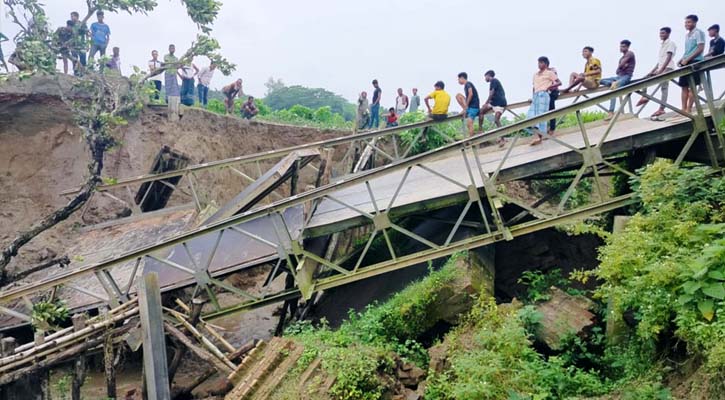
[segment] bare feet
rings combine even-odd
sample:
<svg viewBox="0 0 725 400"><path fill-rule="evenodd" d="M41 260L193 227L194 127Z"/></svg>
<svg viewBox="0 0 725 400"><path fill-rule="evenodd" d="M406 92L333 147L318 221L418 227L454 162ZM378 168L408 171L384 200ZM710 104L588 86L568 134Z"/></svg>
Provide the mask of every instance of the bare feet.
<svg viewBox="0 0 725 400"><path fill-rule="evenodd" d="M657 118L665 114L665 110L661 109L660 109L651 115L652 120L653 119L659 119Z"/></svg>
<svg viewBox="0 0 725 400"><path fill-rule="evenodd" d="M538 145L542 143L542 137L540 134L536 134L535 138L530 144L530 146L534 146Z"/></svg>
<svg viewBox="0 0 725 400"><path fill-rule="evenodd" d="M501 137L502 138L497 139L497 143L499 148L503 148L505 146L507 142L505 138Z"/></svg>
<svg viewBox="0 0 725 400"><path fill-rule="evenodd" d="M649 101L649 99L642 97L636 105L638 107L642 106L648 103Z"/></svg>
<svg viewBox="0 0 725 400"><path fill-rule="evenodd" d="M608 121L612 119L614 115L614 113L612 112L608 112L607 118L606 116L604 119L606 121Z"/></svg>

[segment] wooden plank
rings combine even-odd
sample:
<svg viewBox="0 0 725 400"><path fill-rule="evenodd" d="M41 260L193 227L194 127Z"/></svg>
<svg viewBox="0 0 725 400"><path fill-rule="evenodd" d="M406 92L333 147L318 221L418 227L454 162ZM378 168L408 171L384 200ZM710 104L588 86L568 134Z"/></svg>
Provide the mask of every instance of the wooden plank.
<svg viewBox="0 0 725 400"><path fill-rule="evenodd" d="M170 391L168 377L166 349L161 298L158 276L154 271L145 275L139 283L138 297L140 318L143 331L143 356L145 380L149 400L170 400Z"/></svg>

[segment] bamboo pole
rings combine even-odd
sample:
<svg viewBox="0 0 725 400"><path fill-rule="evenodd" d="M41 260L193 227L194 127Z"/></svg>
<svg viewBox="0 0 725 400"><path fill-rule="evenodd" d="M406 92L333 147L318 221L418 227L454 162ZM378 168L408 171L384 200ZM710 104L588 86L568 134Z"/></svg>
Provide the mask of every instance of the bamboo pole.
<svg viewBox="0 0 725 400"><path fill-rule="evenodd" d="M198 325L199 325L212 336L218 340L220 344L224 347L230 352L236 351L236 348L230 343L210 324L206 322L200 318ZM190 313L189 307L180 300L176 298L176 304L184 310L187 314Z"/></svg>
<svg viewBox="0 0 725 400"><path fill-rule="evenodd" d="M105 328L125 319L135 316L138 312L138 307L135 307L130 310L115 316L107 320L90 325L83 329L61 338L46 342L30 349L13 355L0 360L0 373L13 369L20 365L34 361L39 361L42 357L47 356L79 341L84 340L91 334L100 329Z"/></svg>
<svg viewBox="0 0 725 400"><path fill-rule="evenodd" d="M178 339L183 344L189 348L193 353L203 360L206 361L212 365L220 372L226 375L230 374L233 370L210 353L202 348L194 345L191 340L169 322L165 322L164 325L167 332Z"/></svg>

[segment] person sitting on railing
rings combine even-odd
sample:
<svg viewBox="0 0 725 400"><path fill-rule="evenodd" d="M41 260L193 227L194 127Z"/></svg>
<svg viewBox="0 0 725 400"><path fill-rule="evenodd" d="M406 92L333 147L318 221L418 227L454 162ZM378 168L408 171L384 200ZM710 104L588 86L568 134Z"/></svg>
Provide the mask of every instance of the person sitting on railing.
<svg viewBox="0 0 725 400"><path fill-rule="evenodd" d="M448 110L450 103L450 95L444 91L445 85L442 81L439 81L434 84L434 91L424 98L424 102L427 108L429 117L433 120L440 121L447 119ZM429 103L430 98L434 100L434 105L432 109Z"/></svg>
<svg viewBox="0 0 725 400"><path fill-rule="evenodd" d="M662 41L661 46L659 51L658 62L652 70L647 74L645 78L656 76L669 72L675 69L674 57L676 53L677 47L674 42L670 39L671 28L667 27L662 27L659 32L659 36ZM651 120L658 120L660 116L665 115L665 107L663 104L667 103L669 88L669 81L661 83L661 103L659 109L650 116ZM643 97L637 104L638 107L647 104L649 100L645 97ZM646 89L642 92L646 93Z"/></svg>
<svg viewBox="0 0 725 400"><path fill-rule="evenodd" d="M582 56L586 61L583 73L577 73L575 72L570 75L569 86L562 91L564 93L568 93L575 87L580 86L590 90L597 88L602 77L601 61L593 56L594 49L590 46L585 46L582 51Z"/></svg>
<svg viewBox="0 0 725 400"><path fill-rule="evenodd" d="M385 114L386 120L386 128L397 127L398 125L398 116L397 116L395 108L391 107L388 111L389 111L388 114Z"/></svg>
<svg viewBox="0 0 725 400"><path fill-rule="evenodd" d="M468 81L468 76L466 72L462 72L458 74L458 83L464 86L464 94L457 94L456 99L462 110L461 114L465 116L466 124L469 132L469 136L473 136L474 130L474 120L479 116L480 110L480 102L478 92L476 88L472 82Z"/></svg>
<svg viewBox="0 0 725 400"><path fill-rule="evenodd" d="M725 40L719 36L720 28L719 24L713 24L708 30L709 37L711 37L709 51L705 58L711 58L716 57L725 53Z"/></svg>
<svg viewBox="0 0 725 400"><path fill-rule="evenodd" d="M619 61L615 77L601 79L600 84L603 86L607 86L614 90L618 88L623 87L630 83L633 76L636 64L635 54L630 50L631 42L628 40L622 40L620 43L620 51L623 55ZM616 103L616 98L611 100L608 115L604 120L610 120L614 114Z"/></svg>
<svg viewBox="0 0 725 400"><path fill-rule="evenodd" d="M550 90L557 88L561 83L556 74L549 69L550 62L548 58L543 56L538 58L538 66L539 70L533 75L533 93L531 106L527 114L527 118L534 118L549 111L550 101ZM535 135L535 139L529 144L533 145L537 145L541 143L543 139L543 135L547 133L547 121L542 121L533 126L533 133L531 128L527 128L528 133Z"/></svg>
<svg viewBox="0 0 725 400"><path fill-rule="evenodd" d="M495 119L494 120L496 127L501 128L501 117L504 112L507 105L507 102L504 89L499 80L495 77L495 73L492 69L485 73L485 81L489 83L489 95L479 114L479 130L483 132L483 120L486 113L493 111ZM501 137L498 141L499 145L505 144L505 139Z"/></svg>
<svg viewBox="0 0 725 400"><path fill-rule="evenodd" d="M682 59L678 62L678 66L683 67L704 60L705 35L703 31L697 28L697 23L699 19L696 15L688 15L685 19L685 27L688 32L685 39L684 54ZM691 91L689 85L689 75L685 75L680 77L678 84L682 89L682 107L684 112L689 113L691 112L694 100L696 94ZM700 85L700 77L698 72L692 75L695 86Z"/></svg>

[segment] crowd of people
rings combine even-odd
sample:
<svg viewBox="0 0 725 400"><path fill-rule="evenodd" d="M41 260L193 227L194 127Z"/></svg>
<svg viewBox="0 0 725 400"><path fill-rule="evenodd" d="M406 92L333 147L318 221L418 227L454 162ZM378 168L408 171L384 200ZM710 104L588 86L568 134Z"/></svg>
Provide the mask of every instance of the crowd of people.
<svg viewBox="0 0 725 400"><path fill-rule="evenodd" d="M594 56L594 47L586 46L581 50L585 62L583 72L570 73L566 88L560 89L563 83L547 57L539 57L537 70L532 79L532 97L528 117L535 117L553 109L560 94L605 87L616 89L632 83L636 66L636 59L630 40L622 40L618 47L623 56L618 60L615 76L603 77L602 62ZM159 101L162 87L165 91L165 100L172 108L182 104L190 106L196 102L206 109L211 82L217 67L213 62L201 69L192 63L182 63L176 55L175 45L171 44L166 55L160 60L158 50L153 50L148 64L150 79L155 90L154 98ZM446 92L444 81L436 81L431 92L421 100L416 87L409 96L399 87L394 106L387 109L387 113L381 113L382 90L377 79L372 81L373 88L372 98L364 91L358 96L358 129L377 129L380 125L380 116L385 117L385 127L397 127L401 116L408 112L417 112L424 103L429 118L442 121L448 117L451 96ZM64 27L58 28L53 36L54 45L58 50L66 75L71 67L75 75L82 75L87 65L98 55L105 58L112 34L103 11L96 11L96 21L88 27L75 10ZM696 15L687 15L684 25L686 32L682 55L676 63L678 48L671 38L672 30L669 26L659 29L660 44L657 63L644 77L657 76L725 52L725 41L720 35L720 27L716 24L709 27L706 35L710 37L709 51L705 52L706 34L697 27L699 19ZM463 93L456 94L455 99L465 117L467 129L470 135L474 135L474 123L478 118L478 130L483 131L484 115L492 113L495 126L500 128L502 116L507 106L506 93L494 70L487 70L482 78L489 84L488 97L482 102L476 87L465 71L458 74L458 82L463 88ZM227 113L234 113L235 99L243 94L241 78L222 88ZM540 144L545 135L555 135L556 119L545 123L541 123L529 129L534 138L531 144ZM682 111L691 112L695 98L687 77L682 77L678 83L681 89ZM103 59L105 67L121 74L120 47L112 47L111 57ZM664 82L661 86L660 106L650 117L657 121L664 113L669 94L669 84ZM252 119L259 111L250 95L241 105L239 112L243 118ZM616 98L609 103L607 120L613 117L616 107ZM643 96L637 106L645 105L649 100ZM7 70L1 51L0 64ZM701 84L695 75L695 89ZM8 39L0 33L0 42ZM506 141L500 140L502 146Z"/></svg>
<svg viewBox="0 0 725 400"><path fill-rule="evenodd" d="M560 90L563 84L556 69L550 65L550 60L544 56L538 58L537 71L533 74L531 105L527 114L527 118L533 118L554 109L556 100L562 94L583 90L593 90L603 86L615 90L631 83L635 74L636 60L630 40L621 40L619 48L622 54L614 76L602 78L602 62L594 56L594 48L586 45L581 52L585 62L584 71L571 73L566 87ZM710 38L709 51L705 52L706 34L696 26L700 19L695 15L687 15L684 25L686 30L683 54L677 62L677 46L670 38L673 29L663 26L659 31L660 46L657 64L643 78L647 78L660 75L688 65L721 55L725 52L725 41L720 35L720 27L716 24L709 27L707 31ZM501 117L507 106L505 90L492 69L484 73L485 82L489 84L488 96L482 105L476 86L470 81L467 72L458 73L458 82L464 90L454 97L462 110L469 135L474 135L474 122L478 118L478 129L482 132L484 116L493 112L493 121L496 127L501 127ZM358 100L358 129L378 129L382 91L377 80L373 80L373 95L370 103L366 91L361 93ZM435 120L448 119L451 97L445 90L445 82L437 81L433 86L433 91L423 99L429 118ZM421 102L415 87L412 91L410 98L399 87L394 107L389 108L386 116L386 127L397 126L399 118L406 112L417 112ZM532 145L539 145L545 137L555 135L557 123L555 119L548 122L539 123L527 130L533 137ZM680 78L678 84L682 90L682 109L686 112L691 112L696 94L691 91L688 76ZM661 84L660 106L650 117L658 121L664 115L669 93L669 82ZM616 107L616 98L609 103L607 121L613 117ZM642 97L637 106L647 105L648 98ZM700 85L699 77L695 75L695 87ZM498 141L500 146L505 145L505 138Z"/></svg>

